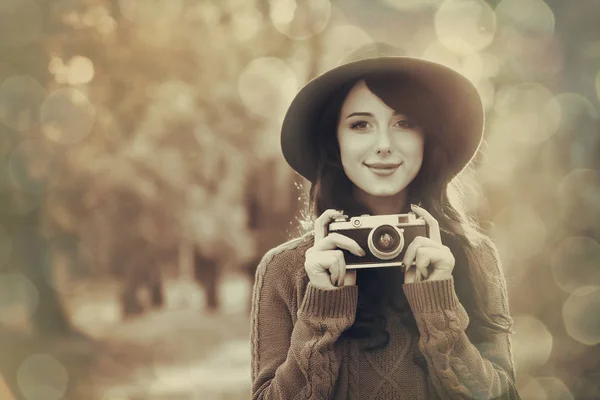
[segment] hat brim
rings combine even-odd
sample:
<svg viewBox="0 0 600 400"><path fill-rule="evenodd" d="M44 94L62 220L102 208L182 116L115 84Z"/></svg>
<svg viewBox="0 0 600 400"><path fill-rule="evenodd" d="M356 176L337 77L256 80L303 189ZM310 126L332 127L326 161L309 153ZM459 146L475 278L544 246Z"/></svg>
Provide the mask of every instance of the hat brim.
<svg viewBox="0 0 600 400"><path fill-rule="evenodd" d="M444 135L444 142L452 147L448 155L448 172L452 177L461 172L474 156L482 140L484 120L484 110L480 95L475 87L467 78L455 71L440 64L410 57L395 57L391 56L359 60L336 67L311 80L299 91L291 103L284 118L281 133L281 145L284 158L293 169L308 180L314 182L317 176L317 152L315 148L315 129L317 122L326 103L336 90L347 82L370 74L385 73L399 73L409 78L413 78L429 89L437 99L440 114L439 119L444 131L437 133Z"/></svg>

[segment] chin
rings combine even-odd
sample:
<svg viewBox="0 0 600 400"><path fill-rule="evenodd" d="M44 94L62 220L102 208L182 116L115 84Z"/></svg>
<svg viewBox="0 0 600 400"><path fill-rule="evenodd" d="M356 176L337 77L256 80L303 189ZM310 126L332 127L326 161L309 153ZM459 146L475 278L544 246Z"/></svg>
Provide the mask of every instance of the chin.
<svg viewBox="0 0 600 400"><path fill-rule="evenodd" d="M366 188L367 190L362 189L367 193L373 196L382 197L392 197L397 195L403 191L404 187L396 186L382 186L384 185L380 186Z"/></svg>

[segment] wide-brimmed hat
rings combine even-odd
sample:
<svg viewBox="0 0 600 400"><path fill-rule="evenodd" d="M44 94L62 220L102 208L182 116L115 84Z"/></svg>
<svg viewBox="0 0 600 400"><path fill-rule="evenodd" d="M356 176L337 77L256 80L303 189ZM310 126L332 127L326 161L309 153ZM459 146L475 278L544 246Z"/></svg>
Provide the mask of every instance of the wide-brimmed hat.
<svg viewBox="0 0 600 400"><path fill-rule="evenodd" d="M389 45L375 44L354 52L340 64L308 82L297 94L290 104L283 121L281 133L281 144L284 157L290 166L301 175L313 183L316 179L318 166L318 153L316 146L317 125L328 102L333 94L346 83L368 75L396 73L415 80L432 94L437 105L435 115L442 132L435 132L447 154L448 168L447 174L452 177L460 173L475 155L482 140L484 121L484 111L481 98L475 86L464 76L452 69L437 63L417 58L392 55L397 52Z"/></svg>

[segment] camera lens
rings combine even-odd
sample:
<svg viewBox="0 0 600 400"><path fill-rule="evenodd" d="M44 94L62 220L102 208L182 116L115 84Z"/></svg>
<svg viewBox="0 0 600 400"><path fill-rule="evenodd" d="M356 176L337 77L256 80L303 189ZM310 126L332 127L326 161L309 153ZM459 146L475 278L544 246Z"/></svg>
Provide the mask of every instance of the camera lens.
<svg viewBox="0 0 600 400"><path fill-rule="evenodd" d="M397 228L391 225L381 225L370 232L368 239L368 246L372 253L378 258L386 260L392 259L398 256L404 247L404 241L403 232Z"/></svg>

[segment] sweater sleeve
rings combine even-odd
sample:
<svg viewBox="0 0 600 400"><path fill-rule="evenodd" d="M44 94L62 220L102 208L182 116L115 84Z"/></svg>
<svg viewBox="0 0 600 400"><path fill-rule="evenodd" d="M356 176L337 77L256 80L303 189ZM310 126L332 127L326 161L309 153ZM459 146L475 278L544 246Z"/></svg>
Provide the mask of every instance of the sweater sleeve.
<svg viewBox="0 0 600 400"><path fill-rule="evenodd" d="M474 345L466 334L469 318L467 313L457 297L454 287L454 279L403 284L403 288L415 317L421 335L418 345L426 360L431 382L442 399L520 399L515 386L515 378L510 333L490 333L485 341ZM492 315L499 314L510 319L506 291L506 284L496 255L490 251L489 265L481 266L491 273L488 286L483 289L490 297L488 312Z"/></svg>
<svg viewBox="0 0 600 400"><path fill-rule="evenodd" d="M298 294L284 264L289 261L282 255L277 255L270 259L267 255L258 267L253 293L253 300L251 317L252 367L252 399L328 399L337 380L342 355L336 352L334 346L343 331L351 326L354 321L358 296L358 286L349 286L328 290L320 290L308 282L305 293ZM296 323L292 315L299 294L304 297L297 313Z"/></svg>

